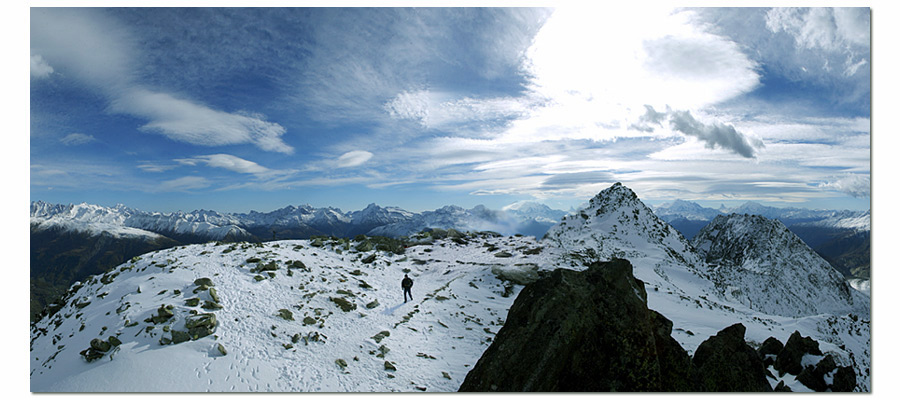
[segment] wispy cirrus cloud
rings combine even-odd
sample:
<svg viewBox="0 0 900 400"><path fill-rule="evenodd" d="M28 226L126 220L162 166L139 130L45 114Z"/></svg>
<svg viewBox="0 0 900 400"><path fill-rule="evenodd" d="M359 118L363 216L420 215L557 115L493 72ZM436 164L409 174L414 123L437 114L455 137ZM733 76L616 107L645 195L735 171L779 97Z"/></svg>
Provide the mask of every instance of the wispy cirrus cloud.
<svg viewBox="0 0 900 400"><path fill-rule="evenodd" d="M263 150L290 154L295 150L280 138L287 130L279 124L266 121L263 116L248 112L225 112L163 91L150 89L141 84L137 75L139 55L136 50L137 42L126 27L99 10L34 8L31 12L31 40L32 62L41 61L32 74L46 74L41 65L53 64L57 69L105 94L110 106L109 110L114 113L130 115L148 121L141 129L163 135L173 140L202 146L217 146L233 144L253 144Z"/></svg>
<svg viewBox="0 0 900 400"><path fill-rule="evenodd" d="M204 189L209 187L213 184L206 178L197 176L188 176L164 181L163 180L158 187L157 191L166 192L185 192L193 190Z"/></svg>
<svg viewBox="0 0 900 400"><path fill-rule="evenodd" d="M74 146L81 145L93 142L97 140L93 135L89 135L80 133L72 133L60 139L63 144L67 146Z"/></svg>

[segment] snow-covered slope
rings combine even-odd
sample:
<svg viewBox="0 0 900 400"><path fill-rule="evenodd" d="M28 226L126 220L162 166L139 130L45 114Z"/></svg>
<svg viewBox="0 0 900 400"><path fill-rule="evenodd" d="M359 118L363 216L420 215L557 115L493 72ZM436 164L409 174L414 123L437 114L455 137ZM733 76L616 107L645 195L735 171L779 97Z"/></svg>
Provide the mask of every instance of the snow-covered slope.
<svg viewBox="0 0 900 400"><path fill-rule="evenodd" d="M867 232L871 230L871 216L870 211L843 211L836 212L831 216L817 221L800 223L796 224L797 226L806 227L810 226L817 227L840 229L849 229L861 232Z"/></svg>
<svg viewBox="0 0 900 400"><path fill-rule="evenodd" d="M784 343L795 330L818 341L822 351L856 370L859 391L870 391L870 334L867 302L850 312L810 314L799 316L769 313L724 292L706 262L678 232L654 215L631 190L618 183L595 196L584 209L566 217L540 242L528 237L498 237L487 235L418 241L402 255L372 250L372 244L326 240L194 245L150 253L73 289L63 308L32 326L31 385L37 391L455 391L503 324L507 311L521 287L497 278L534 277L537 271L559 268L583 269L588 261L621 257L632 261L635 277L646 283L647 305L673 322L672 337L691 354L706 339L736 322L746 325L746 341L757 344L772 336ZM218 322L214 334L177 344L163 344L187 329L192 313L215 315ZM80 354L95 338L108 341L113 335L122 343L89 364ZM195 292L197 278L211 278L221 310L203 310L203 302L215 300L208 288ZM403 303L399 282L406 270L415 281L413 302ZM762 291L765 279L735 279L747 291ZM796 391L805 389L794 376L778 377ZM778 285L790 285L787 274L780 274ZM447 208L449 216L467 210ZM160 317L172 305L170 319Z"/></svg>
<svg viewBox="0 0 900 400"><path fill-rule="evenodd" d="M455 229L461 231L494 231L505 234L512 234L515 230L515 222L504 214L491 210L480 205L468 210L458 206L446 206L433 211L426 211L415 215L410 219L374 228L367 234L372 235L395 237L406 236L428 229Z"/></svg>
<svg viewBox="0 0 900 400"><path fill-rule="evenodd" d="M315 248L310 241L284 241L261 244L207 244L186 246L147 254L74 288L65 307L32 326L30 386L34 392L125 391L454 391L502 325L507 312L521 286L499 281L494 272L507 271L525 273L548 263L549 254L523 254L540 246L531 237L467 237L467 246L439 239L434 245L409 247L404 255L375 251L355 252L356 243L334 241ZM194 314L214 314L217 325L213 334L176 344L162 344L185 331ZM79 354L95 339L107 341L113 335L122 344L90 363ZM400 281L406 271L414 280L413 301L403 303ZM209 278L221 309L203 309L204 303L214 301L213 292L194 283L199 278ZM173 316L163 322L158 315L169 304ZM501 250L511 254L510 258L494 256Z"/></svg>
<svg viewBox="0 0 900 400"><path fill-rule="evenodd" d="M65 230L85 233L96 236L105 232L116 238L143 239L150 240L160 238L158 234L142 229L129 226L126 222L136 211L121 205L111 208L83 203L76 205L57 205L39 201L31 203L30 212L30 223L35 230Z"/></svg>
<svg viewBox="0 0 900 400"><path fill-rule="evenodd" d="M693 245L711 267L710 274L724 297L730 300L769 314L797 317L824 313L839 314L854 312L866 312L869 299L852 288L842 275L778 221L755 215L732 214L717 217L694 238Z"/></svg>

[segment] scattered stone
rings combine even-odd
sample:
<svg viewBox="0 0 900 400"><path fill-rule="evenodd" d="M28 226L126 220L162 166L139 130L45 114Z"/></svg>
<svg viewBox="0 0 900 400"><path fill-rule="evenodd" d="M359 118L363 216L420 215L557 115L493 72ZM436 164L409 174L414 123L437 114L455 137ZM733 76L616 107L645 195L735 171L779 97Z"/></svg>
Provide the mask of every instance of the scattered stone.
<svg viewBox="0 0 900 400"><path fill-rule="evenodd" d="M290 310L284 309L280 309L278 312L278 316L285 320L294 321L293 314Z"/></svg>
<svg viewBox="0 0 900 400"><path fill-rule="evenodd" d="M356 304L344 298L336 297L331 297L330 300L335 303L339 307L340 307L342 311L347 312L354 310L357 308Z"/></svg>
<svg viewBox="0 0 900 400"><path fill-rule="evenodd" d="M217 326L217 322L215 314L211 313L205 313L188 317L185 322L185 326L188 330L190 337L195 340L212 334Z"/></svg>
<svg viewBox="0 0 900 400"><path fill-rule="evenodd" d="M194 285L199 286L205 286L209 287L216 286L210 278L203 277L205 278L199 278L194 281Z"/></svg>
<svg viewBox="0 0 900 400"><path fill-rule="evenodd" d="M198 306L200 302L200 299L198 298L190 298L185 300L185 304L188 306L195 307L193 306Z"/></svg>
<svg viewBox="0 0 900 400"><path fill-rule="evenodd" d="M208 292L213 302L218 303L220 303L220 299L215 288L211 287L208 290Z"/></svg>
<svg viewBox="0 0 900 400"><path fill-rule="evenodd" d="M452 380L452 379L448 373L443 371L442 370L442 375L445 379Z"/></svg>
<svg viewBox="0 0 900 400"><path fill-rule="evenodd" d="M206 300L201 307L207 310L219 310L224 308L223 306L218 303L211 301Z"/></svg>
<svg viewBox="0 0 900 400"><path fill-rule="evenodd" d="M373 253L372 254L366 257L361 260L362 263L369 264L375 261L376 257L376 255L377 254Z"/></svg>
<svg viewBox="0 0 900 400"><path fill-rule="evenodd" d="M346 368L348 365L346 361L342 359L338 359L334 362L343 370L346 369Z"/></svg>
<svg viewBox="0 0 900 400"><path fill-rule="evenodd" d="M217 343L216 349L219 351L222 356L227 355L227 352L223 345L221 343Z"/></svg>
<svg viewBox="0 0 900 400"><path fill-rule="evenodd" d="M377 299L369 303L364 306L368 309L372 309L377 307L380 305Z"/></svg>
<svg viewBox="0 0 900 400"><path fill-rule="evenodd" d="M390 336L390 332L386 330L380 332L371 338L374 339L376 343L380 343L384 338Z"/></svg>
<svg viewBox="0 0 900 400"><path fill-rule="evenodd" d="M317 321L316 319L309 316L305 316L303 319L303 324L306 325L314 325L318 322Z"/></svg>
<svg viewBox="0 0 900 400"><path fill-rule="evenodd" d="M384 369L387 371L395 371L397 370L395 366L395 365L388 361L385 361L384 364Z"/></svg>
<svg viewBox="0 0 900 400"><path fill-rule="evenodd" d="M176 330L172 330L171 333L172 338L171 339L173 344L177 344L191 340L191 335L187 332Z"/></svg>
<svg viewBox="0 0 900 400"><path fill-rule="evenodd" d="M512 254L506 251L500 251L502 252L495 253L494 256L500 258L508 258L513 256Z"/></svg>

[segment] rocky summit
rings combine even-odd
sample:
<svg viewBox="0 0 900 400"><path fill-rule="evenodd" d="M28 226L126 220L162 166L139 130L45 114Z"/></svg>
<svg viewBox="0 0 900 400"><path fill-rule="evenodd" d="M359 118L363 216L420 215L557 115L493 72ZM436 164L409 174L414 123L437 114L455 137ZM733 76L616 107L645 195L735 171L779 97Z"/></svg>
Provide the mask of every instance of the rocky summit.
<svg viewBox="0 0 900 400"><path fill-rule="evenodd" d="M801 365L800 358L821 355L816 341L794 334L784 347L777 339L770 338L757 350L745 341L746 326L739 323L727 327L702 342L691 357L672 336L672 322L657 312L647 308L647 295L643 282L633 276L631 263L621 258L607 262L595 262L582 272L557 269L525 287L510 308L507 321L492 343L466 377L459 390L464 392L515 391L556 392L771 392L774 387L785 391L785 383L774 378L774 373L784 376L783 370L791 370L809 388L818 391L853 391L856 383L850 367L838 367L832 357L809 358Z"/></svg>
<svg viewBox="0 0 900 400"><path fill-rule="evenodd" d="M460 391L665 391L688 390L690 360L686 352L670 337L671 323L661 315L647 308L644 284L632 276L632 266L628 261L619 259L608 262L592 264L588 270L581 272L560 269L524 288L510 309L507 322L461 385Z"/></svg>

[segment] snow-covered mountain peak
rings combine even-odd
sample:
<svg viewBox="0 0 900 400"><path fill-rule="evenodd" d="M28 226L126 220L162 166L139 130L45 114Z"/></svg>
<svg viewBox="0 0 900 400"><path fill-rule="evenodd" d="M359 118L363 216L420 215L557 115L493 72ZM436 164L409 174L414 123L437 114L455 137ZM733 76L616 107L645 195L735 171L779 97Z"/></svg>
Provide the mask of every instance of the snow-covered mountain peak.
<svg viewBox="0 0 900 400"><path fill-rule="evenodd" d="M828 313L840 314L850 312L866 313L868 298L851 288L842 275L810 248L781 222L756 215L740 214L718 216L693 239L693 246L710 266L710 271L723 295L730 300L740 302L754 309L777 315L800 316ZM760 286L763 290L744 290Z"/></svg>
<svg viewBox="0 0 900 400"><path fill-rule="evenodd" d="M699 259L692 257L693 253L688 243L679 232L657 217L637 196L633 191L620 183L616 184L602 191L590 200L587 207L562 218L560 224L550 229L547 234L547 239L565 248L576 250L581 249L594 254L598 260L609 260L615 257L622 258L645 257L650 253L658 254L664 258L677 258L688 265L694 266L699 265ZM682 259L682 255L687 255L688 259Z"/></svg>

